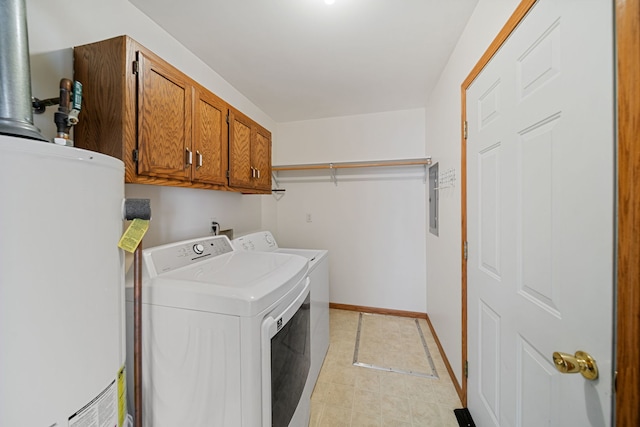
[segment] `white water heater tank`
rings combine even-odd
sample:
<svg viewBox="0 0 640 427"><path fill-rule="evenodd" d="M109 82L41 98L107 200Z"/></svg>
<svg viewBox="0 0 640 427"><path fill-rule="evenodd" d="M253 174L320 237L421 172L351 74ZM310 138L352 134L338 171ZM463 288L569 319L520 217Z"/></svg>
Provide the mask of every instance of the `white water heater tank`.
<svg viewBox="0 0 640 427"><path fill-rule="evenodd" d="M120 427L124 423L126 407L125 392L124 255L117 245L123 228L121 209L124 196L124 167L120 160L97 153L43 142L0 135L0 426L59 427Z"/></svg>

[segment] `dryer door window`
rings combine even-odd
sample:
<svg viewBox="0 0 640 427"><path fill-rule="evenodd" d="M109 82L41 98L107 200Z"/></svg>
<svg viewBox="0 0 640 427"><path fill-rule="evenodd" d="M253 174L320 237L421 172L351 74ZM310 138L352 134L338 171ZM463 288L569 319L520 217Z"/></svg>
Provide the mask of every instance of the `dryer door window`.
<svg viewBox="0 0 640 427"><path fill-rule="evenodd" d="M295 314L271 339L271 387L272 427L287 427L297 407L307 379L310 367L310 297L308 293L306 298Z"/></svg>

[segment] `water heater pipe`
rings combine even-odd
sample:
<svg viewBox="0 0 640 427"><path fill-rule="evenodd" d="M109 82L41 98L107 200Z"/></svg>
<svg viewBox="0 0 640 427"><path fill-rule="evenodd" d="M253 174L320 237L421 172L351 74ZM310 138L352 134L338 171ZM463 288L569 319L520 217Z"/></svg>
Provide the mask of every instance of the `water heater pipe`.
<svg viewBox="0 0 640 427"><path fill-rule="evenodd" d="M0 134L4 134L45 141L38 128L34 126L33 119L31 89L30 62L28 40L27 21L25 0L0 0L0 53L0 114Z"/></svg>
<svg viewBox="0 0 640 427"><path fill-rule="evenodd" d="M134 323L133 327L134 331L134 409L134 427L143 427L142 404L142 241L140 241L134 252L134 259L133 264L134 274L133 293ZM150 220L151 216L150 199L125 199L123 205L123 219L128 221L136 219Z"/></svg>
<svg viewBox="0 0 640 427"><path fill-rule="evenodd" d="M135 248L133 265L134 269L134 409L135 413L134 424L135 427L142 427L142 340L141 336L142 318L142 297L141 293L142 285L142 242Z"/></svg>

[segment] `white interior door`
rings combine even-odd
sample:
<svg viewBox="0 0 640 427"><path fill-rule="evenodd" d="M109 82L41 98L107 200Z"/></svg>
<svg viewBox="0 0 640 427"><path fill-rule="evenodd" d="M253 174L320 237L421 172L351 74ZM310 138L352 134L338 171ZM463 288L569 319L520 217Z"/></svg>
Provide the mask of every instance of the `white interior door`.
<svg viewBox="0 0 640 427"><path fill-rule="evenodd" d="M610 424L612 391L612 328L614 237L614 156L613 3L607 0L539 0L467 91L468 137L467 141L468 241L468 406L477 426L605 426ZM579 374L559 374L551 355L556 351L574 354L578 350L585 351L595 358L600 376L591 382Z"/></svg>

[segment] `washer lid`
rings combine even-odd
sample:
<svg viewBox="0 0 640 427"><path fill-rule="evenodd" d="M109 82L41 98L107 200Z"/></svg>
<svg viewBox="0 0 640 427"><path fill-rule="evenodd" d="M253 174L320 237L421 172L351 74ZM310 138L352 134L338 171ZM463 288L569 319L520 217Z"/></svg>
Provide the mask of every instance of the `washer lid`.
<svg viewBox="0 0 640 427"><path fill-rule="evenodd" d="M298 255L307 258L309 261L309 271L311 271L320 260L327 256L328 251L326 250L307 249L285 248L279 248L274 252L278 253Z"/></svg>
<svg viewBox="0 0 640 427"><path fill-rule="evenodd" d="M280 299L306 276L308 268L308 258L289 254L257 252L234 251L159 275L143 283L143 303L240 316L253 316L261 312Z"/></svg>

